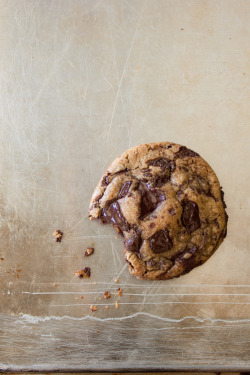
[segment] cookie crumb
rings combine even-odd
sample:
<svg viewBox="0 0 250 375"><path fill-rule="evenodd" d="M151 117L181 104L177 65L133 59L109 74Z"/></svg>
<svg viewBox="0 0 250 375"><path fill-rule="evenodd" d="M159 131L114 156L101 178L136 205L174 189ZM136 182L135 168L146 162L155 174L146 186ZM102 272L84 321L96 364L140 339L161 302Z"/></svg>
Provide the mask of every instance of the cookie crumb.
<svg viewBox="0 0 250 375"><path fill-rule="evenodd" d="M84 255L86 256L90 256L92 253L93 255L94 249L93 247L87 247L85 252Z"/></svg>
<svg viewBox="0 0 250 375"><path fill-rule="evenodd" d="M102 298L100 297L97 298L100 300L102 300Z"/></svg>
<svg viewBox="0 0 250 375"><path fill-rule="evenodd" d="M115 283L118 283L119 281L118 277L117 279L116 277L114 280Z"/></svg>
<svg viewBox="0 0 250 375"><path fill-rule="evenodd" d="M79 297L82 299L85 297L83 296Z"/></svg>
<svg viewBox="0 0 250 375"><path fill-rule="evenodd" d="M55 284L53 284L55 288L58 284L54 283Z"/></svg>
<svg viewBox="0 0 250 375"><path fill-rule="evenodd" d="M54 231L53 235L55 238L56 242L61 242L63 234L64 233L59 230L55 230L57 231Z"/></svg>
<svg viewBox="0 0 250 375"><path fill-rule="evenodd" d="M97 285L97 282L94 282L94 285Z"/></svg>
<svg viewBox="0 0 250 375"><path fill-rule="evenodd" d="M104 294L103 294L105 299L107 299L111 298L110 292L109 291L105 291Z"/></svg>
<svg viewBox="0 0 250 375"><path fill-rule="evenodd" d="M4 260L4 258L2 257L0 258L3 262Z"/></svg>
<svg viewBox="0 0 250 375"><path fill-rule="evenodd" d="M109 308L106 304L105 309L107 310Z"/></svg>
<svg viewBox="0 0 250 375"><path fill-rule="evenodd" d="M117 300L115 303L115 308L118 309L119 309L119 304Z"/></svg>
<svg viewBox="0 0 250 375"><path fill-rule="evenodd" d="M76 300L78 300L78 297L75 297Z"/></svg>
<svg viewBox="0 0 250 375"><path fill-rule="evenodd" d="M119 296L121 297L123 293L122 289L120 288L117 289L118 295Z"/></svg>
<svg viewBox="0 0 250 375"><path fill-rule="evenodd" d="M97 311L97 306L93 305L91 305L90 308L91 312L93 312Z"/></svg>
<svg viewBox="0 0 250 375"><path fill-rule="evenodd" d="M89 278L91 273L90 269L89 267L85 267L85 268L81 270L77 270L75 273L75 275L79 277L80 278Z"/></svg>

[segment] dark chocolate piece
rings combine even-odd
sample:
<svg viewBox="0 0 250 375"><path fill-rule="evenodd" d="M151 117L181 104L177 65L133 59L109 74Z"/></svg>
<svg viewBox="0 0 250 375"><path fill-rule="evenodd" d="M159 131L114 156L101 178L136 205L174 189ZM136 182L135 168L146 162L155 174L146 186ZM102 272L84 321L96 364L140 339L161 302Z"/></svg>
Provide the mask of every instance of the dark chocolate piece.
<svg viewBox="0 0 250 375"><path fill-rule="evenodd" d="M183 226L185 226L188 230L191 233L199 228L200 228L201 224L199 214L199 209L196 203L195 203L191 201L183 201L182 204L183 210L181 219L182 221Z"/></svg>
<svg viewBox="0 0 250 375"><path fill-rule="evenodd" d="M109 183L109 177L108 176L104 176L101 182L102 187L103 186L107 186Z"/></svg>
<svg viewBox="0 0 250 375"><path fill-rule="evenodd" d="M164 168L169 168L173 162L170 160L166 158L158 158L150 160L146 163L150 166L154 166Z"/></svg>
<svg viewBox="0 0 250 375"><path fill-rule="evenodd" d="M153 189L149 189L151 188L145 183L141 181L140 181L138 189L140 191L141 195L141 209L140 220L144 219L144 218L156 209L165 199L165 194L161 191Z"/></svg>
<svg viewBox="0 0 250 375"><path fill-rule="evenodd" d="M128 251L135 252L139 252L142 243L142 239L140 235L141 234L136 234L129 238L124 241L126 250Z"/></svg>
<svg viewBox="0 0 250 375"><path fill-rule="evenodd" d="M130 187L132 183L132 181L128 181L124 183L121 187L120 191L118 195L118 199L120 199L124 197L128 194Z"/></svg>
<svg viewBox="0 0 250 375"><path fill-rule="evenodd" d="M123 231L128 231L129 229L129 225L125 218L124 217L121 211L119 203L115 201L108 206L108 208L104 208L102 211L102 215L101 218L102 219L104 223L111 223L116 226Z"/></svg>
<svg viewBox="0 0 250 375"><path fill-rule="evenodd" d="M166 230L161 230L157 232L152 236L149 239L149 245L153 252L157 254L167 251L171 249L173 245L171 238L170 238L168 229L164 229Z"/></svg>
<svg viewBox="0 0 250 375"><path fill-rule="evenodd" d="M188 147L183 146L181 147L180 147L179 151L176 153L175 158L179 158L192 157L199 157L200 155L192 150L187 148Z"/></svg>

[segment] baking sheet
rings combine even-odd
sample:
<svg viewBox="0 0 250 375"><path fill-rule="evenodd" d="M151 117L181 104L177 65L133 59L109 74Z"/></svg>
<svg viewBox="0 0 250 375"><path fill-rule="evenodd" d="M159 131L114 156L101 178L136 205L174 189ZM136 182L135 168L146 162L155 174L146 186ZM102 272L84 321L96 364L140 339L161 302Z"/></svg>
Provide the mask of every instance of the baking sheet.
<svg viewBox="0 0 250 375"><path fill-rule="evenodd" d="M0 264L1 286L0 300L2 327L0 362L3 369L77 370L81 369L178 369L249 368L250 301L249 262L249 17L250 4L244 1L107 1L23 1L1 1L1 149L1 227ZM139 281L130 275L123 257L122 241L110 226L102 226L88 219L88 204L94 188L105 170L114 158L133 145L164 140L183 144L198 152L215 170L223 187L229 218L227 238L209 261L181 278L168 281ZM86 265L91 267L92 274L90 280L80 280L73 275L76 270ZM64 233L62 243L55 243L52 232L60 228ZM95 254L88 258L82 257L86 246L95 246ZM119 309L114 308L118 297L113 294L119 286L123 289L123 296L119 298ZM105 289L113 293L109 301L101 298ZM98 310L91 314L90 305L96 305Z"/></svg>

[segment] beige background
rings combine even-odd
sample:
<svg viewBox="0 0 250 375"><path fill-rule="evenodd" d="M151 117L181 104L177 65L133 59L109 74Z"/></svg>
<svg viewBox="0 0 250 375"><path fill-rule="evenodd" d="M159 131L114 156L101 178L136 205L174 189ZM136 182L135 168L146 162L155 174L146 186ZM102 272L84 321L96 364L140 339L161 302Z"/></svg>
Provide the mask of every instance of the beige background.
<svg viewBox="0 0 250 375"><path fill-rule="evenodd" d="M111 369L244 369L249 368L250 301L249 264L249 22L250 1L177 1L132 1L22 0L18 1L0 1L1 94L0 203L1 220L0 267L1 284L0 299L3 327L1 361L3 369L89 369L94 370ZM164 140L184 144L201 154L215 170L223 187L229 218L228 236L217 252L205 265L178 279L162 282L142 282L129 275L122 253L122 239L116 239L113 228L88 221L88 205L93 190L105 169L116 156L131 146L143 143ZM115 309L116 295L107 301L100 298L104 290L115 291L119 287L123 287L123 295L119 300L119 310ZM90 280L78 280L73 272L88 264L93 272ZM63 242L55 243L52 234L55 228L64 231ZM95 254L87 259L82 258L85 246L95 245ZM99 310L91 315L90 304L96 304ZM118 275L120 282L116 285L113 280Z"/></svg>

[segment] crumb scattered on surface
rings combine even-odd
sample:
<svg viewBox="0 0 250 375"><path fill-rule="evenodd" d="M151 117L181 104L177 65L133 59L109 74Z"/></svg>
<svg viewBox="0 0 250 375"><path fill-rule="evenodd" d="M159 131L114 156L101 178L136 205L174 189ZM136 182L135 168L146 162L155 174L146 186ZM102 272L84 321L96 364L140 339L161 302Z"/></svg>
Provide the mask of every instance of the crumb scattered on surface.
<svg viewBox="0 0 250 375"><path fill-rule="evenodd" d="M107 310L109 308L106 304L105 309Z"/></svg>
<svg viewBox="0 0 250 375"><path fill-rule="evenodd" d="M181 28L182 32L184 29L185 28Z"/></svg>
<svg viewBox="0 0 250 375"><path fill-rule="evenodd" d="M94 285L97 285L97 282L94 282Z"/></svg>
<svg viewBox="0 0 250 375"><path fill-rule="evenodd" d="M105 299L107 299L111 298L110 292L109 291L105 291L104 294L103 294Z"/></svg>
<svg viewBox="0 0 250 375"><path fill-rule="evenodd" d="M86 256L90 256L92 253L93 255L94 249L93 247L87 247L85 252L84 255Z"/></svg>
<svg viewBox="0 0 250 375"><path fill-rule="evenodd" d="M102 300L102 298L100 297L97 298L100 300Z"/></svg>
<svg viewBox="0 0 250 375"><path fill-rule="evenodd" d="M97 328L96 332L100 332L99 328L98 330Z"/></svg>
<svg viewBox="0 0 250 375"><path fill-rule="evenodd" d="M85 298L83 297L85 296L81 296L81 299Z"/></svg>
<svg viewBox="0 0 250 375"><path fill-rule="evenodd" d="M75 273L75 275L79 277L80 278L89 278L91 274L90 268L89 267L85 267L85 268L81 270L77 270Z"/></svg>
<svg viewBox="0 0 250 375"><path fill-rule="evenodd" d="M78 297L75 297L76 300L78 300Z"/></svg>
<svg viewBox="0 0 250 375"><path fill-rule="evenodd" d="M119 309L119 304L117 300L115 303L115 308L118 309Z"/></svg>
<svg viewBox="0 0 250 375"><path fill-rule="evenodd" d="M130 299L133 299L133 296L129 296Z"/></svg>
<svg viewBox="0 0 250 375"><path fill-rule="evenodd" d="M57 231L54 231L53 236L55 237L56 241L57 242L61 242L63 234L63 232L59 230L55 230Z"/></svg>
<svg viewBox="0 0 250 375"><path fill-rule="evenodd" d="M116 277L114 280L115 283L118 283L119 281L120 280Z"/></svg>
<svg viewBox="0 0 250 375"><path fill-rule="evenodd" d="M53 284L55 288L57 285L56 283Z"/></svg>
<svg viewBox="0 0 250 375"><path fill-rule="evenodd" d="M0 258L3 262L4 260L4 258L2 257Z"/></svg>
<svg viewBox="0 0 250 375"><path fill-rule="evenodd" d="M97 311L97 306L93 305L91 305L90 308L91 312L93 312Z"/></svg>
<svg viewBox="0 0 250 375"><path fill-rule="evenodd" d="M121 297L123 292L121 288L118 288L117 291L119 296Z"/></svg>

